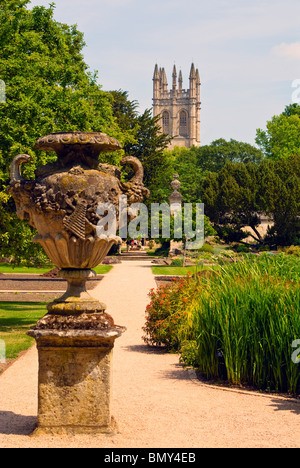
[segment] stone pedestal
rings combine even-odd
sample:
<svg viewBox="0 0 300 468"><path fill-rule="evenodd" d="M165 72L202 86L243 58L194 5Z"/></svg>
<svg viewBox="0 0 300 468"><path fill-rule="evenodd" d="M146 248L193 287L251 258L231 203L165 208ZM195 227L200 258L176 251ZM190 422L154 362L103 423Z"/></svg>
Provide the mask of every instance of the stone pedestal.
<svg viewBox="0 0 300 468"><path fill-rule="evenodd" d="M116 432L116 425L110 413L111 382L112 370L112 356L115 339L119 337L125 328L113 326L100 330L94 329L90 330L70 329L64 330L42 329L34 328L27 333L36 339L39 358L38 397L38 425L33 435L53 434L100 433L110 434ZM43 320L47 322L52 317L46 316Z"/></svg>
<svg viewBox="0 0 300 468"><path fill-rule="evenodd" d="M35 180L25 180L22 175L21 166L30 161L31 157L25 154L16 155L11 165L11 178L9 191L15 200L18 218L27 220L37 231L34 241L40 243L55 266L59 268L61 277L68 281L68 288L64 295L47 306L48 313L27 333L36 339L39 356L39 366L38 427L35 434L44 433L110 432L114 429L110 413L111 365L114 341L126 329L115 326L113 319L105 311L105 305L89 295L86 289L86 282L94 273L90 270L101 264L113 245L118 244L122 239L105 229L107 223L101 224L109 210L107 204L113 207L117 219L119 218L120 198L125 196L131 203L140 203L151 194L143 183L143 166L137 158L129 156L122 159L121 164L133 166L134 176L128 181L124 181L117 167L98 162L100 153L121 150L120 142L105 134L97 132L59 132L40 138L35 145L36 150L56 152L57 161L38 167L35 173ZM125 218L132 219L127 210L126 203ZM115 227L119 230L118 221Z"/></svg>

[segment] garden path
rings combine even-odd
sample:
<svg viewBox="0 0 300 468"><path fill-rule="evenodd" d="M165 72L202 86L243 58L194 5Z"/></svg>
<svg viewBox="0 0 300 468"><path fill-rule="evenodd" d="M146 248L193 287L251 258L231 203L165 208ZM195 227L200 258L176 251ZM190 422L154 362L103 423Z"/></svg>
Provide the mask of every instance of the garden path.
<svg viewBox="0 0 300 468"><path fill-rule="evenodd" d="M278 396L218 387L198 381L193 372L182 369L177 355L149 349L142 340L145 309L149 301L148 292L155 284L150 261L136 260L119 263L93 291L92 295L107 304L107 312L113 316L116 324L125 326L128 330L115 342L113 370L112 414L118 422L119 433L113 436L82 436L55 438L50 436L28 437L35 424L37 411L37 353L34 346L0 376L0 447L94 447L117 448L185 448L218 447L300 447L299 419L300 401Z"/></svg>

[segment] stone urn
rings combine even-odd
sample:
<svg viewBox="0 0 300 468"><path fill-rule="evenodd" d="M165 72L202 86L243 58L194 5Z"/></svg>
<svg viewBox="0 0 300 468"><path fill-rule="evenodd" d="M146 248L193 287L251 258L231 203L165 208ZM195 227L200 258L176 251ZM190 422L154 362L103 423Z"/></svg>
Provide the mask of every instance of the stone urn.
<svg viewBox="0 0 300 468"><path fill-rule="evenodd" d="M30 156L22 154L14 158L11 168L11 176L10 191L15 201L19 218L28 220L29 224L36 229L38 233L34 240L42 245L47 255L60 270L60 275L69 282L69 288L66 294L54 304L48 306L49 311L54 310L65 314L77 308L79 299L83 302L92 302L85 289L85 281L93 274L90 270L100 264L114 244L120 242L119 237L102 234L97 236L97 225L101 218L97 213L97 207L102 203L109 203L114 206L117 220L119 219L119 200L121 195L126 195L129 203L141 202L149 193L143 184L143 167L138 159L130 156L123 159L120 164L131 164L135 171L134 177L127 183L120 180L121 173L118 168L107 164L99 164L98 159L100 152L110 152L121 149L120 142L102 133L71 132L52 134L41 138L36 142L35 149L56 152L57 162L39 167L36 171L34 181L24 179L21 174L21 165L30 161ZM87 303L83 307L89 307Z"/></svg>
<svg viewBox="0 0 300 468"><path fill-rule="evenodd" d="M106 306L91 296L86 289L86 280L96 274L91 270L101 263L113 245L121 241L117 236L103 233L99 236L97 226L101 219L97 209L103 203L113 205L118 221L120 196L126 195L129 203L141 202L149 193L143 184L143 167L138 159L130 156L123 159L120 163L132 165L135 174L129 182L121 182L121 172L117 167L99 163L98 159L100 152L111 152L122 148L119 142L103 133L70 132L53 134L40 138L35 145L35 149L55 152L58 159L54 162L37 168L34 180L25 180L21 173L21 165L30 161L30 156L22 154L15 157L11 166L10 192L15 200L18 218L26 219L38 232L34 240L42 245L47 255L60 270L60 276L68 281L68 288L64 295L47 306L48 313L27 333L36 339L39 352L39 402L38 431L55 433L70 430L74 432L110 431L112 425L109 408L111 350L116 339L125 329L115 325L112 317L105 312ZM103 397L99 399L99 390Z"/></svg>

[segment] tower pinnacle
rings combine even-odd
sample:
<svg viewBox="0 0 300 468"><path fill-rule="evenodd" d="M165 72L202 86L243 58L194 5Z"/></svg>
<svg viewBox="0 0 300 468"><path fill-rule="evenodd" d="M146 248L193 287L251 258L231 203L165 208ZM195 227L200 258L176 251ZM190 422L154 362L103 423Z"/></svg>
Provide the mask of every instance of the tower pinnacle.
<svg viewBox="0 0 300 468"><path fill-rule="evenodd" d="M195 69L194 63L192 63L189 76L190 86L187 90L183 89L183 82L181 69L179 72L178 79L178 89L177 86L177 71L175 63L172 72L172 88L168 90L167 76L164 68L159 68L156 63L153 77L154 88L153 97L153 115L160 117L159 123L161 127L162 132L171 136L172 141L169 147L182 146L189 147L194 146L200 146L200 80L199 71Z"/></svg>

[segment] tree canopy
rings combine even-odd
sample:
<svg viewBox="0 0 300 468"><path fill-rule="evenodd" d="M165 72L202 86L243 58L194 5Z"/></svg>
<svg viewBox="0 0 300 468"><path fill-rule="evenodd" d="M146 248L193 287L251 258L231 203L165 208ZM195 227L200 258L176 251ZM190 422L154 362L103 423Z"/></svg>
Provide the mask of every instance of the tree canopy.
<svg viewBox="0 0 300 468"><path fill-rule="evenodd" d="M248 234L242 229L250 225L253 231L249 233L257 243L276 245L289 245L300 241L300 159L300 155L274 161L266 159L259 165L251 163L245 164L227 162L220 172L208 174L202 185L202 195L205 206L205 211L212 222L219 235L228 241L242 241ZM262 213L270 216L273 220L273 225L265 237L260 234L257 228L260 223L260 217Z"/></svg>
<svg viewBox="0 0 300 468"><path fill-rule="evenodd" d="M4 81L6 86L6 100L0 103L0 231L1 253L11 252L15 242L14 255L27 255L27 237L31 238L29 228L14 216L14 205L5 191L9 181L9 168L13 157L20 153L29 153L32 159L31 163L24 167L24 173L27 178L33 176L36 167L56 157L45 153L33 150L34 143L39 137L55 132L80 130L91 131L101 131L117 138L122 142L124 135L120 130L113 115L110 94L101 90L96 73L91 73L83 59L82 50L85 45L83 35L76 27L60 23L53 19L54 5L47 8L39 6L31 10L27 9L28 0L2 0L0 8L0 79Z"/></svg>
<svg viewBox="0 0 300 468"><path fill-rule="evenodd" d="M228 141L222 138L214 141L209 145L205 145L194 150L196 154L199 166L204 170L208 171L217 172L225 165L227 161L234 162L248 163L249 162L258 163L263 159L263 155L262 151L247 143L241 142L231 139Z"/></svg>
<svg viewBox="0 0 300 468"><path fill-rule="evenodd" d="M276 159L282 159L287 158L292 155L300 154L300 105L296 104L293 104L286 107L283 113L277 116L274 116L266 125L266 130L257 129L256 142L263 151L267 158Z"/></svg>
<svg viewBox="0 0 300 468"><path fill-rule="evenodd" d="M140 115L137 111L138 102L129 100L127 91L120 90L118 91L110 91L113 98L113 112L120 128L126 135L126 139L124 142L123 147L125 154L137 157L143 165L144 169L144 183L150 190L151 194L148 203L152 201L161 201L161 194L159 190L160 181L168 169L168 158L164 151L167 147L170 139L167 135L162 133L158 123L159 117L153 117L151 109L147 109Z"/></svg>

